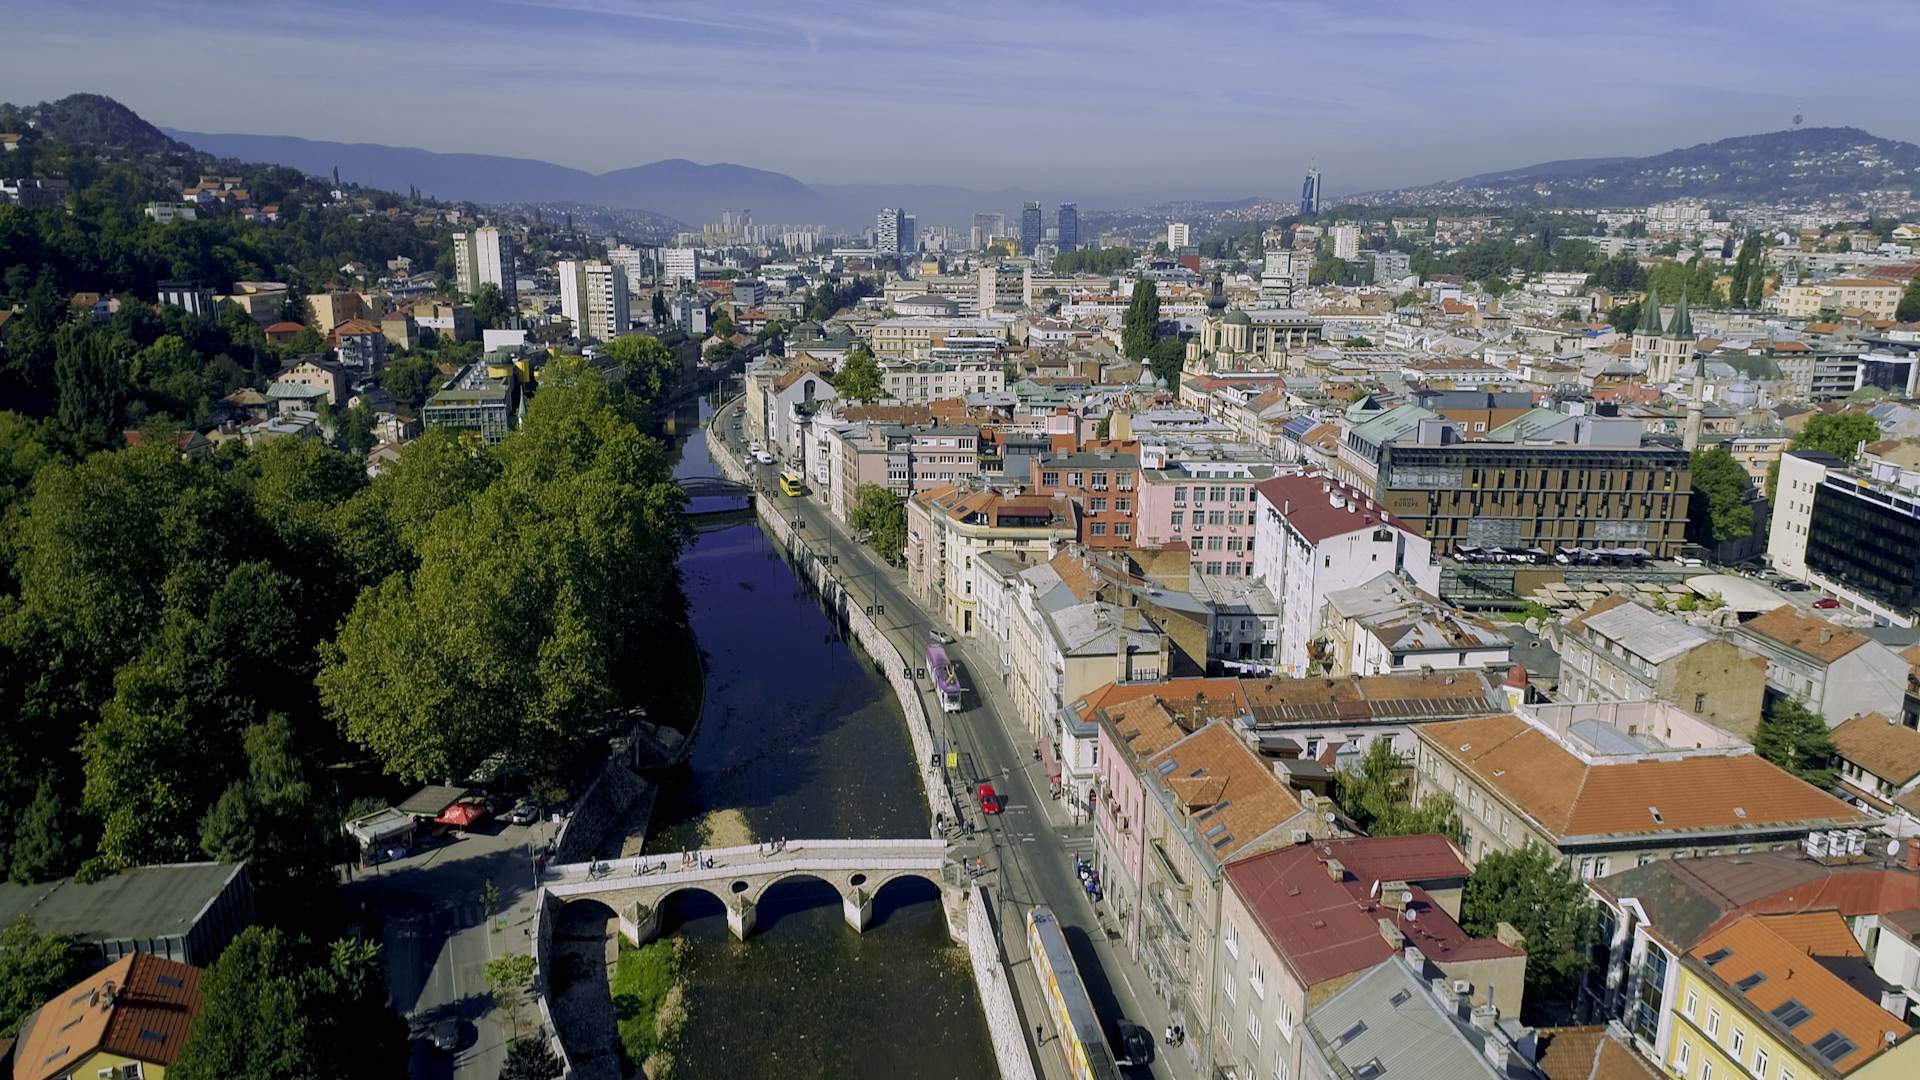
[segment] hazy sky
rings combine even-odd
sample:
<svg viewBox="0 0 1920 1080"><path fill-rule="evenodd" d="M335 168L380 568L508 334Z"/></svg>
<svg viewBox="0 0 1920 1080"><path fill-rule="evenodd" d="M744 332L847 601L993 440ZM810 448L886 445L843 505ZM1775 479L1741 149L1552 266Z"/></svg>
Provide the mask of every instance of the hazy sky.
<svg viewBox="0 0 1920 1080"><path fill-rule="evenodd" d="M1837 1L1818 7L1769 2L1433 0L1409 4L1230 0L926 0L448 0L93 1L0 0L5 49L0 99L32 102L82 90L109 93L158 124L191 130L276 134L533 157L599 171L670 157L752 164L817 182L909 182L1107 191L1181 190L1198 196L1293 195L1308 163L1322 167L1328 195L1429 181L1563 157L1644 153L1786 126L1797 111L1812 125L1855 125L1889 138L1920 139L1915 76L1886 46L1920 36L1920 3Z"/></svg>

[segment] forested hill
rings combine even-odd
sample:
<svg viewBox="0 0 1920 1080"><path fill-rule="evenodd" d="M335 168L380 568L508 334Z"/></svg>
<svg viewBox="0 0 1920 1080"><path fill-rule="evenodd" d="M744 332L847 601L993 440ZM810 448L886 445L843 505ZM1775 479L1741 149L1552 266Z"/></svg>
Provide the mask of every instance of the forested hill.
<svg viewBox="0 0 1920 1080"><path fill-rule="evenodd" d="M128 117L97 107L90 120L62 101L3 163L9 172L71 185L47 206L0 205L0 498L0 873L17 882L100 876L146 863L246 860L262 922L325 947L353 917L337 901L343 818L390 804L423 781L463 776L499 754L508 773L549 799L567 798L604 758L612 717L631 707L666 714L655 658L685 648L676 558L690 537L663 449L642 429L652 402L671 390L673 357L661 342L631 334L609 345L613 375L574 359L543 366L523 424L493 447L438 429L412 442L375 478L367 475L361 407L332 410L322 437L248 442L215 425L230 390L266 387L285 362L325 346L312 326L288 344L268 343L256 321L229 303L210 318L152 304L158 280L193 279L224 293L236 279L288 281L294 297L339 282L349 260L376 267L401 254L431 269L452 226L439 207L388 193L349 189L343 194L289 169L220 162L144 139ZM399 1076L405 1071L406 1035L375 982L350 1035L306 1041L288 1058L284 1031L234 1024L233 1046L286 1062L286 1076ZM281 1016L283 982L254 978L244 937L201 984L210 1016ZM278 221L227 211L161 226L140 212L148 200L174 200L205 171L238 178L255 205L278 204ZM380 386L416 406L435 382L437 359L452 364L478 350L471 343L392 356ZM28 972L10 962L0 1031L69 982L64 967ZM174 1071L189 1080L244 1073L196 1035ZM7 957L73 949L23 923L6 929ZM338 1021L340 1003L318 994L313 1009ZM280 314L311 317L297 298ZM109 315L87 293L118 300ZM223 437L211 450L194 432Z"/></svg>

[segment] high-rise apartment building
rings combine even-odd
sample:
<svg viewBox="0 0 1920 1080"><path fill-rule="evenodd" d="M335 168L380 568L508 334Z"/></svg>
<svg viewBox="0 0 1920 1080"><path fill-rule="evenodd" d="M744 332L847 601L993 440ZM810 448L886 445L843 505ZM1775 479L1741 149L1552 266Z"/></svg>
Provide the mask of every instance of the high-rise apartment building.
<svg viewBox="0 0 1920 1080"><path fill-rule="evenodd" d="M604 260L563 260L558 265L562 312L573 324L576 337L586 340L608 341L629 329L630 318L628 283L624 269Z"/></svg>
<svg viewBox="0 0 1920 1080"><path fill-rule="evenodd" d="M902 253L909 254L916 252L919 247L919 236L917 226L917 216L909 214L903 217L900 240L900 249Z"/></svg>
<svg viewBox="0 0 1920 1080"><path fill-rule="evenodd" d="M874 248L881 254L898 254L903 251L902 240L907 228L906 214L898 208L886 207L879 210L876 217Z"/></svg>
<svg viewBox="0 0 1920 1080"><path fill-rule="evenodd" d="M1168 222L1165 241L1169 250L1176 253L1182 248L1189 246L1190 242L1190 229L1188 223L1178 222Z"/></svg>
<svg viewBox="0 0 1920 1080"><path fill-rule="evenodd" d="M1359 227L1351 224L1336 224L1330 231L1334 258L1348 261L1357 260L1359 251Z"/></svg>
<svg viewBox="0 0 1920 1080"><path fill-rule="evenodd" d="M667 248L662 251L662 271L663 283L671 287L683 284L697 284L700 277L700 261L698 248Z"/></svg>
<svg viewBox="0 0 1920 1080"><path fill-rule="evenodd" d="M517 295L514 246L511 236L507 231L495 226L484 226L468 232L455 232L452 238L455 256L456 284L460 291L470 296L482 285L490 284L498 286L510 310L517 307Z"/></svg>
<svg viewBox="0 0 1920 1080"><path fill-rule="evenodd" d="M1044 225L1042 208L1038 202L1028 201L1023 206L1021 226L1021 243L1022 253L1030 255L1036 251L1044 237Z"/></svg>
<svg viewBox="0 0 1920 1080"><path fill-rule="evenodd" d="M1317 168L1312 168L1306 173L1303 184L1299 211L1302 216L1316 214L1320 208L1321 174Z"/></svg>
<svg viewBox="0 0 1920 1080"><path fill-rule="evenodd" d="M608 248L607 261L623 270L627 279L629 294L637 292L647 284L651 271L652 261L646 249L630 246L616 246Z"/></svg>
<svg viewBox="0 0 1920 1080"><path fill-rule="evenodd" d="M1075 251L1079 245L1079 222L1076 203L1059 203L1057 210L1057 244L1059 252Z"/></svg>

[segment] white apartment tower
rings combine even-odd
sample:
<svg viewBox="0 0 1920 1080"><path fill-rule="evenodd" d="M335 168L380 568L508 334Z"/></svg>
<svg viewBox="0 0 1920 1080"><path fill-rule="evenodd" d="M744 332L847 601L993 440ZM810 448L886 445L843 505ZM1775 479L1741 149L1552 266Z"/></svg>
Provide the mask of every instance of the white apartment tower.
<svg viewBox="0 0 1920 1080"><path fill-rule="evenodd" d="M622 269L626 276L629 294L638 292L647 284L651 263L646 250L632 246L617 246L608 248L607 261Z"/></svg>
<svg viewBox="0 0 1920 1080"><path fill-rule="evenodd" d="M1167 226L1166 241L1169 251L1176 252L1190 244L1190 230L1187 223L1177 222L1169 222Z"/></svg>
<svg viewBox="0 0 1920 1080"><path fill-rule="evenodd" d="M684 283L697 284L700 278L700 262L698 248L667 248L662 250L662 269L663 283L671 288Z"/></svg>
<svg viewBox="0 0 1920 1080"><path fill-rule="evenodd" d="M468 232L455 232L452 237L456 268L456 285L461 292L471 297L481 285L492 284L499 288L510 310L517 307L514 245L510 234L497 226L484 226Z"/></svg>
<svg viewBox="0 0 1920 1080"><path fill-rule="evenodd" d="M582 340L608 341L628 330L630 322L628 283L624 269L602 260L577 261L564 259L558 265L562 312L572 322L576 337Z"/></svg>
<svg viewBox="0 0 1920 1080"><path fill-rule="evenodd" d="M1350 261L1358 259L1359 247L1359 227L1351 224L1336 224L1331 230L1334 258Z"/></svg>
<svg viewBox="0 0 1920 1080"><path fill-rule="evenodd" d="M897 254L903 251L902 242L908 238L909 230L907 215L898 208L881 208L876 215L876 221L874 247L882 255Z"/></svg>

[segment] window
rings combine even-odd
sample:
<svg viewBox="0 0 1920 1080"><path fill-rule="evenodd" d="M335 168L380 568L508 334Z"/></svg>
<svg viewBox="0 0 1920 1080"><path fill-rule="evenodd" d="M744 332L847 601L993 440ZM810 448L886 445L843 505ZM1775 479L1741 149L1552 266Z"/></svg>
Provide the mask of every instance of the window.
<svg viewBox="0 0 1920 1080"><path fill-rule="evenodd" d="M1706 1029L1706 1033L1717 1040L1721 1021L1721 1016L1718 1010L1712 1010L1709 1012Z"/></svg>
<svg viewBox="0 0 1920 1080"><path fill-rule="evenodd" d="M1117 498L1114 503L1115 510L1124 513L1131 512L1131 500L1128 498Z"/></svg>
<svg viewBox="0 0 1920 1080"><path fill-rule="evenodd" d="M1703 1060L1699 1076L1701 1080L1711 1080L1713 1069L1713 1064L1711 1060Z"/></svg>
<svg viewBox="0 0 1920 1080"><path fill-rule="evenodd" d="M1769 1062L1769 1055L1765 1048L1755 1047L1753 1071L1755 1076L1765 1080L1766 1072Z"/></svg>
<svg viewBox="0 0 1920 1080"><path fill-rule="evenodd" d="M1680 1072L1684 1075L1689 1065L1691 1056L1691 1043L1683 1038L1680 1043L1676 1056L1675 1063Z"/></svg>
<svg viewBox="0 0 1920 1080"><path fill-rule="evenodd" d="M1222 972L1222 990L1225 997L1230 1001L1236 1001L1235 980L1233 972L1223 965Z"/></svg>
<svg viewBox="0 0 1920 1080"><path fill-rule="evenodd" d="M1736 1028L1732 1030L1731 1045L1731 1052L1737 1058L1743 1055L1745 1047L1745 1035L1742 1029Z"/></svg>
<svg viewBox="0 0 1920 1080"><path fill-rule="evenodd" d="M1060 474L1056 471L1043 471L1041 475L1041 484L1044 486L1058 486L1060 481Z"/></svg>
<svg viewBox="0 0 1920 1080"><path fill-rule="evenodd" d="M1079 487L1083 486L1083 474L1078 472L1071 472L1067 474L1067 484L1072 487Z"/></svg>
<svg viewBox="0 0 1920 1080"><path fill-rule="evenodd" d="M1228 922L1223 943L1226 951L1237 960L1239 956L1239 936L1237 927L1234 923Z"/></svg>
<svg viewBox="0 0 1920 1080"><path fill-rule="evenodd" d="M1115 525L1115 535L1122 537L1131 537L1131 525L1127 523L1123 522Z"/></svg>
<svg viewBox="0 0 1920 1080"><path fill-rule="evenodd" d="M1695 1018L1699 999L1696 991L1689 989L1684 999L1683 1012L1686 1017L1690 1019Z"/></svg>
<svg viewBox="0 0 1920 1080"><path fill-rule="evenodd" d="M1279 1005L1276 1021L1276 1026L1283 1040L1291 1042L1293 1038L1294 1026L1294 1017L1292 1007L1289 1002L1282 1001Z"/></svg>
<svg viewBox="0 0 1920 1080"><path fill-rule="evenodd" d="M1176 505L1184 505L1187 499L1187 488L1184 486L1176 486L1173 490L1173 500Z"/></svg>
<svg viewBox="0 0 1920 1080"><path fill-rule="evenodd" d="M1256 962L1249 976L1249 986L1256 998L1264 1000L1265 994L1263 966Z"/></svg>
<svg viewBox="0 0 1920 1080"><path fill-rule="evenodd" d="M1180 511L1173 511L1171 514L1171 527L1175 530L1180 530L1183 526L1184 512Z"/></svg>
<svg viewBox="0 0 1920 1080"><path fill-rule="evenodd" d="M1693 711L1696 713L1704 713L1706 705L1706 693L1696 693L1694 696L1694 707Z"/></svg>
<svg viewBox="0 0 1920 1080"><path fill-rule="evenodd" d="M1104 512L1107 510L1108 500L1104 497L1094 497L1089 500L1089 508L1090 512Z"/></svg>
<svg viewBox="0 0 1920 1080"><path fill-rule="evenodd" d="M1106 523L1096 522L1089 526L1090 535L1097 536L1105 536L1107 531Z"/></svg>

